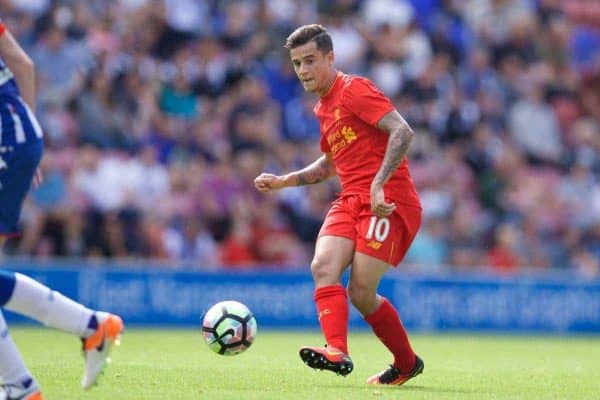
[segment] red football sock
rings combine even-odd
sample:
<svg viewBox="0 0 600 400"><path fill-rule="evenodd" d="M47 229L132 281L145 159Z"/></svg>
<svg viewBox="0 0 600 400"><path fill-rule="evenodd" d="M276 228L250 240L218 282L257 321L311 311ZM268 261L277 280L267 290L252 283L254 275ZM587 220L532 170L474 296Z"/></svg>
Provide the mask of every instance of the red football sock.
<svg viewBox="0 0 600 400"><path fill-rule="evenodd" d="M348 354L347 343L347 329L349 312L348 307L346 291L344 287L340 285L331 285L316 289L314 293L314 298L317 308L321 329L328 345L336 348Z"/></svg>
<svg viewBox="0 0 600 400"><path fill-rule="evenodd" d="M377 336L387 348L391 351L394 356L394 366L403 373L407 373L415 366L415 354L412 349L406 332L396 310L390 302L384 297L382 304L370 315L364 317L365 321L369 323Z"/></svg>

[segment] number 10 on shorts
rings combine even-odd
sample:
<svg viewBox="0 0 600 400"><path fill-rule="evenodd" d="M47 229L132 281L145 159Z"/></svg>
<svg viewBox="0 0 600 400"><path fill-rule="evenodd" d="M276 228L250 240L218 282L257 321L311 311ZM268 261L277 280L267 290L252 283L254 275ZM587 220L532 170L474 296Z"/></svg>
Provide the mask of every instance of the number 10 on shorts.
<svg viewBox="0 0 600 400"><path fill-rule="evenodd" d="M370 240L374 237L375 240L379 242L384 242L388 235L390 230L390 220L386 217L379 218L376 216L371 216L369 226L365 239Z"/></svg>

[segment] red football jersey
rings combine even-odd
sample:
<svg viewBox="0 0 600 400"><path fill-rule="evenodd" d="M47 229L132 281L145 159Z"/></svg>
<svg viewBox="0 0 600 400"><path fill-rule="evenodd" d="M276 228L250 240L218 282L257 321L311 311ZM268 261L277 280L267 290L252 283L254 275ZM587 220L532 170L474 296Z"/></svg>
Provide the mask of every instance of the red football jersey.
<svg viewBox="0 0 600 400"><path fill-rule="evenodd" d="M332 154L335 167L342 186L342 195L357 194L370 194L370 186L383 160L390 135L376 127L380 119L395 108L389 99L368 79L339 72L329 92L319 100L314 109L320 125L321 136L320 145L323 152ZM396 202L420 207L420 202L408 169L408 163L405 158L384 187L385 196Z"/></svg>

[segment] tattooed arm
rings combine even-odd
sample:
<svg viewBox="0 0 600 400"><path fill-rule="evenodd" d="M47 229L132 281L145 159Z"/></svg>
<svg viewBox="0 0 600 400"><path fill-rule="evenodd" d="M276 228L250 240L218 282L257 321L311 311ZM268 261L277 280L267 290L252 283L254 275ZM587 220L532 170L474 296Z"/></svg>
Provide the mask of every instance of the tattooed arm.
<svg viewBox="0 0 600 400"><path fill-rule="evenodd" d="M289 174L284 177L291 183L290 186L300 186L319 183L337 174L336 173L332 160L332 154L328 153L323 155L313 163L301 170Z"/></svg>
<svg viewBox="0 0 600 400"><path fill-rule="evenodd" d="M393 110L387 114L378 122L377 127L389 133L389 137L386 151L381 165L371 185L371 208L374 213L379 216L386 216L392 213L396 206L391 203L386 203L383 188L384 184L388 181L406 155L413 136L413 131L407 123L397 111Z"/></svg>
<svg viewBox="0 0 600 400"><path fill-rule="evenodd" d="M322 156L313 163L302 169L282 176L278 176L271 174L263 173L254 180L255 187L262 192L267 192L291 186L300 186L319 183L336 174L331 155L332 154L328 153Z"/></svg>
<svg viewBox="0 0 600 400"><path fill-rule="evenodd" d="M378 122L377 127L389 133L389 138L385 155L381 166L373 181L373 185L378 186L383 186L393 174L405 156L407 152L413 136L413 132L410 127L398 112L395 110L387 114Z"/></svg>

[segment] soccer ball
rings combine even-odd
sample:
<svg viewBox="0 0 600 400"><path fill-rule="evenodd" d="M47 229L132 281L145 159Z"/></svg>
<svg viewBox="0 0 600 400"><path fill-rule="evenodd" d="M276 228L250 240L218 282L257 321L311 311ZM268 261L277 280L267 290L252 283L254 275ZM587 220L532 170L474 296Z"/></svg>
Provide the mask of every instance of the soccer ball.
<svg viewBox="0 0 600 400"><path fill-rule="evenodd" d="M206 313L203 318L202 330L204 339L212 350L221 355L236 355L244 351L250 347L256 337L257 331L257 325L256 320L251 311L242 303L235 301L222 301L212 306Z"/></svg>

